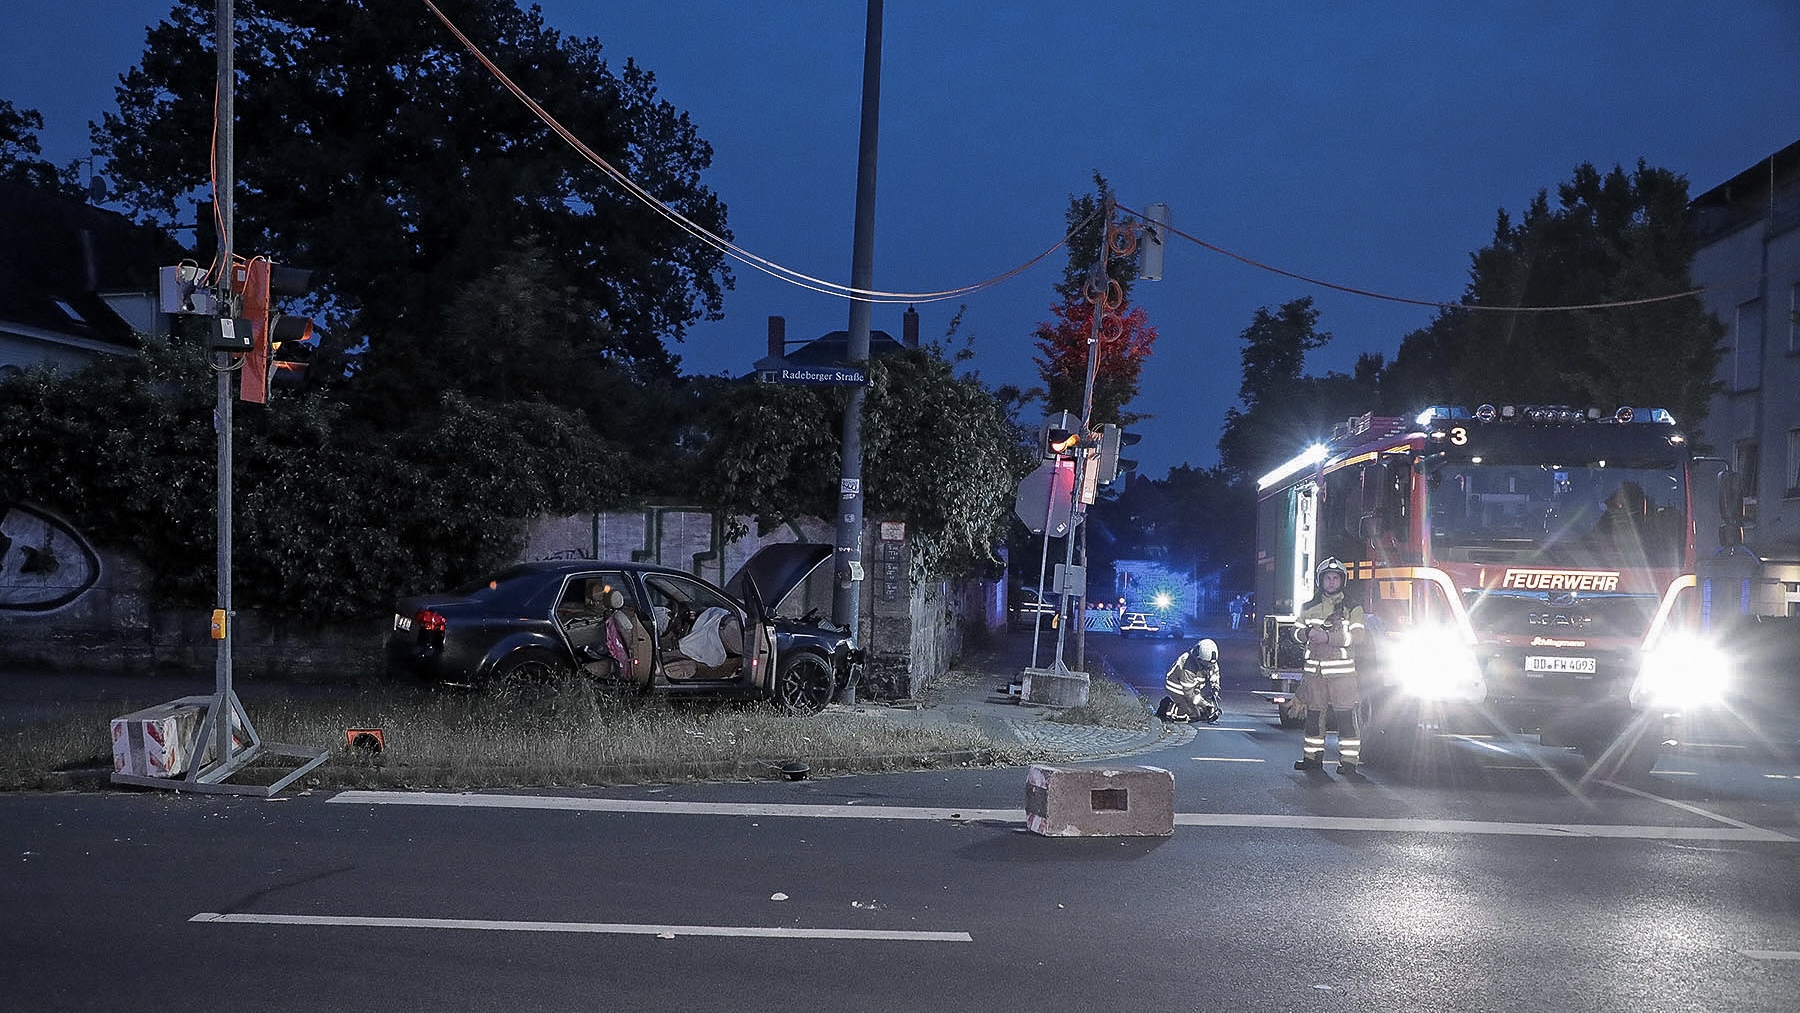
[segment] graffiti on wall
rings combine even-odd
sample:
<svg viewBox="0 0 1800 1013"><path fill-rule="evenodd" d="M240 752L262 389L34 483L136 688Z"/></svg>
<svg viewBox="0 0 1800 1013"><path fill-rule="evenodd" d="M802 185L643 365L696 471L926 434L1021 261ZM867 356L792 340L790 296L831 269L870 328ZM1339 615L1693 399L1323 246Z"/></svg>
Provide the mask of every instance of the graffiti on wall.
<svg viewBox="0 0 1800 1013"><path fill-rule="evenodd" d="M79 533L60 519L40 509L21 503L0 507L0 612L43 612L63 607L94 587L100 578L100 564L98 556Z"/></svg>

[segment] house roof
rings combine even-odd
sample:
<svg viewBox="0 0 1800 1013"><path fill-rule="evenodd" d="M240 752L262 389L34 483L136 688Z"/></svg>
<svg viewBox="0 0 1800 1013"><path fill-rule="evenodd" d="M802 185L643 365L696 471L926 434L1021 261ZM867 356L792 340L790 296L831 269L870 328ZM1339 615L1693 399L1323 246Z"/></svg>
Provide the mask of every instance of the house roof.
<svg viewBox="0 0 1800 1013"><path fill-rule="evenodd" d="M134 329L102 299L102 292L155 291L155 233L120 214L12 182L0 181L0 328L68 335L128 348L138 347Z"/></svg>
<svg viewBox="0 0 1800 1013"><path fill-rule="evenodd" d="M849 339L847 329L827 333L792 350L783 356L766 356L753 364L757 370L773 369L782 366L826 366L847 364ZM869 358L902 351L902 344L884 331L872 330L870 334Z"/></svg>

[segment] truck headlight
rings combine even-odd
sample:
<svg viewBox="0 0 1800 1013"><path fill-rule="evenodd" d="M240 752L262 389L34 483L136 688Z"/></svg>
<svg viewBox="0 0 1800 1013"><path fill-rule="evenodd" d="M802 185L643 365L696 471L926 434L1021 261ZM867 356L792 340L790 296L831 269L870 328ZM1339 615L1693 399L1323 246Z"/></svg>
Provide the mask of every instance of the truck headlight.
<svg viewBox="0 0 1800 1013"><path fill-rule="evenodd" d="M1485 685L1479 663L1472 646L1450 631L1423 631L1395 638L1387 644L1389 671L1405 695L1424 700L1454 700L1477 703L1485 699Z"/></svg>
<svg viewBox="0 0 1800 1013"><path fill-rule="evenodd" d="M1688 633L1674 633L1665 637L1643 655L1638 676L1629 694L1630 703L1636 707L1665 708L1709 707L1721 704L1733 681L1735 666L1728 653L1715 640Z"/></svg>

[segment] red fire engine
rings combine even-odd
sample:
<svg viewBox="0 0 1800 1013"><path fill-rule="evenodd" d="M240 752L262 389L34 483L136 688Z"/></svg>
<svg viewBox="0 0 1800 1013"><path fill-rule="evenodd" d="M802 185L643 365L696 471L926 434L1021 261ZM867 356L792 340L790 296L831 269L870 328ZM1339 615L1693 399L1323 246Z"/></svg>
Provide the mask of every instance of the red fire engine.
<svg viewBox="0 0 1800 1013"><path fill-rule="evenodd" d="M1298 724L1302 713L1293 699L1303 655L1291 629L1298 609L1314 594L1314 568L1329 556L1342 561L1370 620L1360 659L1365 712L1364 755L1375 766L1425 761L1418 749L1441 733L1536 734L1543 744L1575 746L1603 777L1648 773L1678 711L1717 702L1730 668L1711 640L1695 634L1703 605L1695 576L1696 530L1690 450L1669 413L1661 409L1580 410L1559 406L1432 406L1413 418L1361 416L1338 426L1332 437L1263 476L1258 485L1256 589L1264 608L1261 662L1284 726Z"/></svg>

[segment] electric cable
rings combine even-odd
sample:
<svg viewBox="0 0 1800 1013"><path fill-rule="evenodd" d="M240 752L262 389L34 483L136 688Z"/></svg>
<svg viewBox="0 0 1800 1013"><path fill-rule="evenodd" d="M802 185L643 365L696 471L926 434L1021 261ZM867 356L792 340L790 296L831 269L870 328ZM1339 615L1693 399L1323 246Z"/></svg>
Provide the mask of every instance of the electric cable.
<svg viewBox="0 0 1800 1013"><path fill-rule="evenodd" d="M474 43L430 0L421 2L496 80L551 130L618 185L687 234L747 266L794 285L826 295L874 303L927 303L949 300L989 288L1023 274L1067 243L1067 236L1019 266L986 279L949 289L927 292L898 292L857 288L810 276L755 254L708 230L653 195L594 151L522 89ZM1071 236L1092 220L1092 215L1069 232Z"/></svg>
<svg viewBox="0 0 1800 1013"><path fill-rule="evenodd" d="M1154 222L1141 212L1118 204L1121 210L1208 250L1258 269L1320 287L1377 300L1448 310L1463 310L1524 313L1559 312L1624 308L1668 302L1699 295L1707 289L1703 287L1681 292L1637 299L1598 303L1542 306L1504 306L1480 303L1446 302L1393 295L1332 282L1280 268L1232 251L1185 232L1165 223Z"/></svg>

